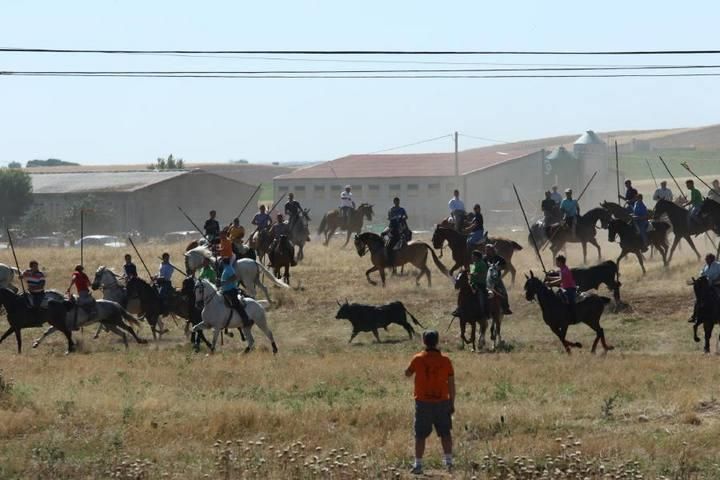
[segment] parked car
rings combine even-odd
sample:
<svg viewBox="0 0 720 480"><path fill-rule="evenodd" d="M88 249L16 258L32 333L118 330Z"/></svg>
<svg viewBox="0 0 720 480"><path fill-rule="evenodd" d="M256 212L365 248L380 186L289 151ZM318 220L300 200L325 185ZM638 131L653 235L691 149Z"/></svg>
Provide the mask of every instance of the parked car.
<svg viewBox="0 0 720 480"><path fill-rule="evenodd" d="M65 247L65 239L61 236L37 236L35 237L27 237L18 239L18 245L22 246L31 247Z"/></svg>
<svg viewBox="0 0 720 480"><path fill-rule="evenodd" d="M84 246L98 246L107 247L118 248L127 247L126 243L121 241L118 237L109 235L90 235L82 238L82 242ZM79 247L81 243L81 240L77 240L74 242L74 246Z"/></svg>
<svg viewBox="0 0 720 480"><path fill-rule="evenodd" d="M198 231L192 231L181 231L169 232L163 235L163 239L165 243L186 242L188 243L194 240L198 240L203 237L197 232Z"/></svg>

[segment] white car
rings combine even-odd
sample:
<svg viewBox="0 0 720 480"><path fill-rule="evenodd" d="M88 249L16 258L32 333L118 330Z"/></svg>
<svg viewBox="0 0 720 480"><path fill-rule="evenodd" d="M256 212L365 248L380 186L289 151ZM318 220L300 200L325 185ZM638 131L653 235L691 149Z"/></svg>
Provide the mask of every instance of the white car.
<svg viewBox="0 0 720 480"><path fill-rule="evenodd" d="M118 248L127 247L126 243L121 241L118 237L114 236L106 235L90 235L82 238L83 246L100 246L107 247ZM81 243L81 240L76 240L73 244L77 247L79 247Z"/></svg>

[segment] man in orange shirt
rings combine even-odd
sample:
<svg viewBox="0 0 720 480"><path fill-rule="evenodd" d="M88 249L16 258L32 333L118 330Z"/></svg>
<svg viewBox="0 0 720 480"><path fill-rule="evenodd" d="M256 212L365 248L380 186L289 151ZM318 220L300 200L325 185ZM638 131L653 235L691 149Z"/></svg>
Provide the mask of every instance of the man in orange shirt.
<svg viewBox="0 0 720 480"><path fill-rule="evenodd" d="M415 355L405 373L407 377L415 375L414 391L415 403L415 460L411 473L422 474L422 462L427 437L432 433L433 425L441 440L444 456L444 465L450 470L452 466L452 416L454 412L455 387L453 366L449 358L441 354L438 348L439 338L438 332L434 330L428 330L423 333L423 342L426 347L424 351Z"/></svg>

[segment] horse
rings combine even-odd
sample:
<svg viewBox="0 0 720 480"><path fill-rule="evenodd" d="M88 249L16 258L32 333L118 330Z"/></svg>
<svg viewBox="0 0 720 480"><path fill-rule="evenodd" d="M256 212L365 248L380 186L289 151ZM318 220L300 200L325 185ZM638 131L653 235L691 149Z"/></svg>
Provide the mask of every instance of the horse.
<svg viewBox="0 0 720 480"><path fill-rule="evenodd" d="M465 268L461 268L460 273L455 280L455 288L458 292L457 302L458 312L456 315L459 319L460 325L461 339L464 345L470 343L472 352L476 351L476 324L480 324L480 338L477 346L481 349L485 346L485 336L488 325L487 315L483 310L476 293L470 285L468 272ZM466 339L466 330L468 323L470 326L470 339Z"/></svg>
<svg viewBox="0 0 720 480"><path fill-rule="evenodd" d="M146 344L146 340L139 337L131 327L122 320L126 320L137 327L141 326L137 319L126 311L120 304L107 300L101 299L95 301L92 315L74 302L66 302L66 313L64 321L64 329L54 325L49 328L38 338L33 343L33 348L37 348L46 337L59 330L63 332L69 331L70 353L75 349L71 337L71 331L99 322L109 331L121 337L126 348L128 348L127 336L124 332L129 332L138 344ZM59 293L53 292L58 296L60 301L64 299Z"/></svg>
<svg viewBox="0 0 720 480"><path fill-rule="evenodd" d="M298 247L298 251L296 257L297 263L304 259L304 246L307 241L309 241L309 229L308 225L311 220L309 216L310 209L308 208L302 210L302 211L295 222L290 224L290 240L293 245Z"/></svg>
<svg viewBox="0 0 720 480"><path fill-rule="evenodd" d="M102 289L103 299L117 302L131 314L138 317L144 317L144 312L139 297L128 299L125 287L117 281L122 278L110 268L105 266L100 266L96 271L91 287L94 290ZM98 338L103 327L101 323L94 337Z"/></svg>
<svg viewBox="0 0 720 480"><path fill-rule="evenodd" d="M186 334L188 333L187 326L188 324L193 327L202 321L201 310L197 306L195 300L195 279L189 275L183 281L180 293L186 304L188 311L186 330ZM205 336L202 330L196 331L198 332L190 330L190 341L194 351L197 353L200 349L200 344L201 340L210 350L212 346Z"/></svg>
<svg viewBox="0 0 720 480"><path fill-rule="evenodd" d="M279 279L282 278L283 282L289 285L290 279L290 270L292 254L295 248L287 236L281 234L280 238L273 242L268 253L271 254L271 259L272 267L275 278ZM284 267L284 272L281 276L281 271Z"/></svg>
<svg viewBox="0 0 720 480"><path fill-rule="evenodd" d="M256 298L257 294L256 287L260 287L268 301L272 301L267 288L260 279L260 272L263 272L275 285L286 289L290 288L289 285L276 278L272 272L260 262L256 260L247 258L236 260L234 266L236 277L250 297ZM188 272L194 272L202 266L203 261L207 258L214 264L212 253L207 247L200 246L185 252L185 259Z"/></svg>
<svg viewBox="0 0 720 480"><path fill-rule="evenodd" d="M0 343L11 334L15 333L18 354L22 353L22 344L21 329L26 328L35 328L47 323L55 327L65 335L68 343L67 353L71 352L74 347L70 332L66 325L65 319L67 311L66 307L62 301L57 301L49 298L47 302L47 308L34 309L29 306L25 295L19 294L8 288L4 287L0 289L0 305L5 309L10 327L0 338Z"/></svg>
<svg viewBox="0 0 720 480"><path fill-rule="evenodd" d="M702 324L704 328L704 353L710 354L710 342L713 328L716 323L720 323L720 299L716 290L710 283L707 277L703 276L692 280L692 284L696 300L695 319L693 327L693 337L695 342L700 342L697 333L698 326ZM716 353L720 355L720 335L717 340Z"/></svg>
<svg viewBox="0 0 720 480"><path fill-rule="evenodd" d="M606 201L600 202L600 206L609 212L614 218L622 220L628 223L633 222L632 214L625 208L619 204L612 202Z"/></svg>
<svg viewBox="0 0 720 480"><path fill-rule="evenodd" d="M415 279L418 286L422 275L427 277L428 288L431 286L431 273L427 265L427 252L431 254L436 267L445 275L451 278L446 268L429 245L423 242L411 242L394 252L392 264L388 261L385 243L379 235L371 232L367 232L360 234L356 234L354 242L358 254L361 258L370 250L373 267L366 271L365 275L370 284L377 285L368 275L375 271L379 272L383 288L385 284L385 268L394 267L400 267L410 263L420 270Z"/></svg>
<svg viewBox="0 0 720 480"><path fill-rule="evenodd" d="M701 217L709 219L713 229L716 233L720 231L720 203L709 198L706 198L700 208L699 213ZM716 254L718 256L720 256L720 246L719 244Z"/></svg>
<svg viewBox="0 0 720 480"><path fill-rule="evenodd" d="M530 231L528 235L528 246L537 246L537 248L543 248L548 241L548 238L546 232L546 228L544 219L539 219L532 223L530 227Z"/></svg>
<svg viewBox="0 0 720 480"><path fill-rule="evenodd" d="M16 292L17 292L17 288L13 285L13 281L16 274L19 276L21 272L17 268L0 263L0 288L7 288Z"/></svg>
<svg viewBox="0 0 720 480"><path fill-rule="evenodd" d="M637 257L644 275L646 272L644 265L642 250L643 246L641 237L634 224L629 224L622 220L618 219L614 219L609 223L608 230L608 242L615 242L616 236L620 236L620 242L621 252L616 262L619 265L621 259L625 257L628 253L634 253ZM668 223L661 221L652 221L653 230L647 233L649 243L656 248L662 257L664 266L668 266L667 257L668 244L667 237L667 233L671 227Z"/></svg>
<svg viewBox="0 0 720 480"><path fill-rule="evenodd" d="M598 207L588 211L577 219L576 230L576 234L573 236L571 229L565 225L557 224L546 227L546 234L549 238L549 245L554 259L557 255L564 247L566 243L581 243L583 251L583 263L587 263L587 243L593 244L598 252L598 259L601 259L601 249L596 240L596 225L599 220L602 228L607 228L611 217L608 211L602 208Z"/></svg>
<svg viewBox="0 0 720 480"><path fill-rule="evenodd" d="M580 301L575 305L576 313L574 320L570 320L568 307L558 296L530 271L530 276L526 275L526 282L524 287L526 300L533 301L536 297L541 308L544 321L559 338L567 353L571 354L571 348L583 348L579 342L571 342L566 340L567 331L570 324L585 323L597 334L591 350L594 354L599 340L605 352L615 349L606 343L604 331L600 325L600 318L604 310L605 305L610 302L610 298L594 295L588 295L585 300Z"/></svg>
<svg viewBox="0 0 720 480"><path fill-rule="evenodd" d="M252 332L252 326L257 325L270 340L273 353L277 353L278 349L271 330L268 326L265 311L260 302L248 297L241 299L244 304L248 317L254 322L249 326L243 326L241 318L237 312L227 305L223 297L212 283L202 278L195 283L195 299L197 308L202 308L202 321L191 328L192 332L197 332L203 329L214 329L213 338L210 348L214 353L219 334L222 329L240 327L248 342L245 353L249 352L254 348L255 342Z"/></svg>
<svg viewBox="0 0 720 480"><path fill-rule="evenodd" d="M487 311L492 320L491 325L491 339L493 343L492 351L495 351L502 342L501 331L502 320L504 315L502 305L502 293L499 292L497 287L501 280L501 270L498 263L490 263L486 277L486 281L488 292L488 296Z"/></svg>
<svg viewBox="0 0 720 480"><path fill-rule="evenodd" d="M249 239L249 245L256 253L256 257L260 262L264 262L265 257L272 242L272 235L268 229L259 229L252 233Z"/></svg>
<svg viewBox="0 0 720 480"><path fill-rule="evenodd" d="M347 235L346 241L342 248L347 246L353 233L358 234L362 232L363 223L365 219L370 222L374 214L372 205L363 202L358 208L352 211L349 219L347 229L343 224L343 220L339 210L335 209L328 212L324 215L318 229L318 235L325 235L324 245L327 246L331 238L338 229L346 231Z"/></svg>
<svg viewBox="0 0 720 480"><path fill-rule="evenodd" d="M667 217L672 226L674 234L674 238L667 261L667 265L671 261L674 251L681 239L685 239L695 254L699 261L701 257L695 246L691 236L700 234L707 231L708 227L694 222L690 226L689 219L689 211L682 207L672 202L661 199L656 203L654 211L654 219L659 220L663 215L667 215Z"/></svg>
<svg viewBox="0 0 720 480"><path fill-rule="evenodd" d="M451 275L461 267L469 268L469 264L470 258L467 245L467 236L456 231L452 228L444 227L440 225L436 225L432 238L432 244L435 249L441 249L446 241L451 249L454 265L449 271ZM520 251L523 247L516 242L508 239L497 237L487 238L487 242L493 244L497 253L506 260L506 269L503 273L503 276L509 272L511 274L512 282L514 285L516 274L516 270L512 263L512 258L515 251Z"/></svg>

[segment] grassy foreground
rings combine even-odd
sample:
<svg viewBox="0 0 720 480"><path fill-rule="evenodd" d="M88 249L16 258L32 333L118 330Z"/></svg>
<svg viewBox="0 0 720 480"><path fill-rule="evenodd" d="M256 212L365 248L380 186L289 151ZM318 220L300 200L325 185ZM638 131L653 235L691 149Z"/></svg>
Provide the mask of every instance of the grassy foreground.
<svg viewBox="0 0 720 480"><path fill-rule="evenodd" d="M450 284L433 266L433 288L417 287L411 278L390 278L387 289L369 286L363 277L370 261L335 243L326 249L314 242L307 247L307 261L292 272L292 291L271 290L277 303L268 315L281 352L273 358L267 340L258 332L258 351L243 356L239 338L227 339L216 355L192 354L179 325L159 342L125 348L110 334L92 341L93 330L78 334L80 353L65 358L63 338L57 335L35 351L28 347L41 330L24 330L26 352L18 357L12 337L0 346L0 478L405 478L412 451L412 384L401 375L420 341L408 340L399 326L380 335L386 343L374 344L370 334L362 334L349 346L350 324L335 319L336 299L377 303L400 299L425 325L440 329L442 346L455 363L458 392L454 431L458 478L603 478L606 474L621 478L717 478L720 474L717 436L720 414L718 358L701 354L686 323L693 293L683 282L699 268L685 246L669 272L653 261L643 279L633 259L622 265L623 296L634 310L604 316L603 327L616 350L605 356L589 354L592 332L585 326L572 327L569 336L582 342L586 349L568 358L541 319L538 305L524 301L521 275L511 294L515 315L504 320L505 353L470 353L459 348L457 323L445 334L456 296ZM50 277L51 286L65 289L77 250L19 250L22 264L36 257ZM86 253L87 270L109 264L119 269L123 251L92 249ZM521 271L538 267L528 247L514 259ZM428 444L429 467L439 466L439 443L434 437ZM161 245L143 245L140 249L155 269ZM619 247L602 243L605 256L616 257ZM573 246L568 255L575 265L580 253ZM169 250L180 265L180 245ZM2 263L10 262L9 252L0 254ZM431 477L447 476L431 469Z"/></svg>

